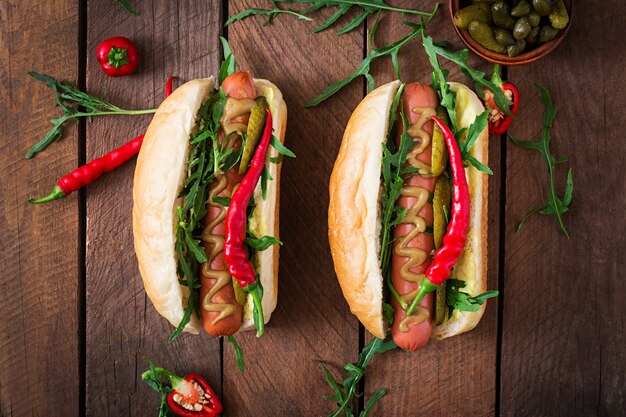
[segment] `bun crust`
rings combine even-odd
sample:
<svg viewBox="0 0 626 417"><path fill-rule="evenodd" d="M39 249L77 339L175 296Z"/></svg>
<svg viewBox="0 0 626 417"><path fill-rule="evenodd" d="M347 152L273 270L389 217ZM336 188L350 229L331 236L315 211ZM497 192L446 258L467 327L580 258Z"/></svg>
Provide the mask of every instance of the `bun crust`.
<svg viewBox="0 0 626 417"><path fill-rule="evenodd" d="M383 318L382 304L383 298L383 279L378 260L380 251L380 185L382 148L387 132L390 109L401 82L395 81L379 87L366 96L357 107L348 122L330 180L330 200L328 214L329 240L336 274L344 295L352 311L370 333L379 338L384 338L386 334L386 324Z"/></svg>
<svg viewBox="0 0 626 417"><path fill-rule="evenodd" d="M177 271L177 259L174 248L177 217L176 208L183 202L177 197L184 183L189 150L189 136L195 127L197 114L201 105L215 88L215 80L211 78L192 80L177 88L159 107L145 135L143 144L138 157L134 180L133 195L133 223L134 243L140 272L148 296L159 313L176 327L183 316L188 296L188 287L179 285ZM267 198L263 203L260 193L260 184L255 191L254 198L257 205L254 217L259 219L259 230L278 238L278 228L280 165L267 164L274 181L268 181ZM266 323L276 305L277 296L278 246L274 246L259 254L256 266L264 289L263 304ZM286 106L278 89L267 80L254 80L258 94L266 96L274 117L273 126L275 135L284 143L286 119ZM243 330L252 327L252 300L249 294L244 309ZM203 326L193 314L184 331L197 334ZM274 148L270 148L271 156L276 156Z"/></svg>
<svg viewBox="0 0 626 417"><path fill-rule="evenodd" d="M396 81L381 86L366 96L356 108L348 123L330 180L330 200L328 216L330 245L338 281L351 310L370 333L379 338L386 338L387 330L382 309L384 280L379 266L381 215L380 203L382 146L387 134L390 108L401 82ZM487 244L487 175L471 167L466 169L471 202L471 218L467 242L462 255L453 270L454 276L467 282L465 290L474 296L486 290ZM479 99L469 88L457 83L450 83L451 89L457 93L457 116L459 128L467 127L485 110ZM479 312L472 313L455 310L451 319L433 329L433 336L440 339L471 330L478 323L485 309L484 304ZM471 154L486 165L488 160L488 132L486 127L471 149Z"/></svg>

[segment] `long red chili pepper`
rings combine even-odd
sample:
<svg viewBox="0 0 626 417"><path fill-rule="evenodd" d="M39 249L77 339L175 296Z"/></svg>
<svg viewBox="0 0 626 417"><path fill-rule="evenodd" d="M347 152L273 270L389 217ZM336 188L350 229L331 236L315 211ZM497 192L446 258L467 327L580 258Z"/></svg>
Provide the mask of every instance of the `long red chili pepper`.
<svg viewBox="0 0 626 417"><path fill-rule="evenodd" d="M39 204L53 201L65 198L73 192L95 181L102 175L115 169L130 159L138 153L143 143L144 135L140 135L124 145L99 158L92 161L76 169L70 173L62 177L49 195L38 199L28 199L31 204ZM169 76L166 85L166 99L172 92L173 76Z"/></svg>
<svg viewBox="0 0 626 417"><path fill-rule="evenodd" d="M264 330L264 319L261 302L262 296L261 289L256 281L256 275L252 264L248 259L248 254L244 247L246 236L247 207L264 168L267 153L272 133L272 115L267 108L267 118L262 138L259 144L246 174L232 196L225 221L225 232L224 255L230 275L235 278L240 286L252 295L255 309L255 323L257 327L257 337L262 337Z"/></svg>
<svg viewBox="0 0 626 417"><path fill-rule="evenodd" d="M452 177L452 193L451 216L447 231L444 237L442 246L435 252L433 260L422 279L419 292L406 312L408 317L424 296L435 289L449 278L451 269L459 259L465 245L470 219L470 197L461 153L453 133L443 122L436 117L431 117L443 133L449 154Z"/></svg>
<svg viewBox="0 0 626 417"><path fill-rule="evenodd" d="M95 181L103 174L111 171L118 167L130 159L138 153L144 139L144 135L140 135L119 148L78 168L70 173L62 177L49 195L38 199L28 199L31 204L39 204L61 199L66 197L73 192Z"/></svg>

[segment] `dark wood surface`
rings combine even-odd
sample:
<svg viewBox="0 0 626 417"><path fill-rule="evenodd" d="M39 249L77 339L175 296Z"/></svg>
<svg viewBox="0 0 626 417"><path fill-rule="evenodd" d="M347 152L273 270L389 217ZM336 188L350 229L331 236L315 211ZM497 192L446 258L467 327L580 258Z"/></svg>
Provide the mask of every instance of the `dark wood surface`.
<svg viewBox="0 0 626 417"><path fill-rule="evenodd" d="M44 3L9 1L0 3L0 97L2 145L1 172L3 274L0 279L0 416L153 416L159 397L139 381L149 359L181 374L192 371L202 374L222 396L227 416L326 416L333 404L320 398L330 392L315 360L325 360L337 376L345 362L354 361L367 337L347 308L335 279L326 236L327 183L346 122L366 90L362 78L317 108L303 109L303 102L354 70L368 50L364 38L372 20L348 35L311 32L330 12L320 12L312 23L281 15L267 28L258 17L223 28L224 18L248 7L269 7L270 1L134 1L140 16L127 15L115 1L52 1ZM533 217L518 234L514 226L525 212L545 200L547 185L546 167L538 154L493 137L490 144L489 245L489 286L502 291L498 301L491 301L479 326L470 333L430 345L416 354L391 352L373 359L364 381L365 399L384 386L390 391L372 411L371 416L621 416L626 408L625 295L622 279L625 253L626 183L623 178L626 84L623 80L626 6L619 1L577 1L577 15L567 39L552 55L536 63L505 70L509 79L519 85L523 101L512 133L523 139L538 139L543 108L533 83L538 81L549 89L559 111L553 132L554 155L567 155L574 172L574 202L564 220L572 235L569 240L562 236L553 218ZM33 70L76 81L78 85L125 108L156 108L164 95L164 80L172 73L180 82L217 73L220 61L219 35L227 36L241 67L278 84L289 107L287 144L299 157L285 161L281 189L281 260L278 304L264 338L257 341L252 333L238 336L246 357L246 375L237 372L232 347L208 336L184 336L167 345L171 328L154 310L144 293L133 252L130 210L134 161L63 201L36 207L27 204L27 197L48 193L58 178L81 163L101 155L145 131L150 116L97 117L91 124L68 124L64 139L30 161L22 159L28 148L50 128L49 118L56 114L51 91L25 74ZM136 40L143 60L137 75L114 79L103 76L95 59L95 48L101 40L118 34ZM430 70L417 40L399 54L403 80L428 82ZM379 26L377 44L389 43L406 33L402 16L387 13ZM444 6L428 31L436 39L460 47ZM394 77L389 60L371 67L378 86ZM432 2L403 0L392 3L427 10ZM557 189L563 190L567 167L558 166ZM486 72L492 67L474 57L472 63ZM451 80L465 78L451 64Z"/></svg>

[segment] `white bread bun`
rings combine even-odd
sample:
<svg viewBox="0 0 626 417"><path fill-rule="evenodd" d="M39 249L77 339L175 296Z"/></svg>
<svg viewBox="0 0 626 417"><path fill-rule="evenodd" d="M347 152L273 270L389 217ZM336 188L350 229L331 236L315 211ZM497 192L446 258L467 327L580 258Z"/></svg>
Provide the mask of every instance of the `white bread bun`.
<svg viewBox="0 0 626 417"><path fill-rule="evenodd" d="M386 140L391 105L401 83L395 81L379 87L366 96L356 108L348 123L330 180L330 199L328 215L330 247L338 280L351 311L371 334L379 338L385 338L388 331L382 311L384 282L379 264L381 219L381 203L380 199L382 160L382 145ZM471 201L471 220L466 247L453 272L454 276L467 281L467 285L463 290L475 295L484 291L486 286L487 204L487 176L470 167L466 169ZM473 92L462 84L450 83L453 91L457 92L456 110L460 128L469 126L477 115L484 111L483 105ZM471 313L455 311L451 319L432 331L436 338L448 337L471 329L477 324L484 310L484 306L479 312ZM471 150L471 154L486 164L488 147L488 132L485 128Z"/></svg>
<svg viewBox="0 0 626 417"><path fill-rule="evenodd" d="M174 326L178 325L183 316L188 296L188 288L179 284L177 272L177 258L174 247L177 217L176 208L183 203L178 197L186 177L190 135L196 124L196 116L201 105L215 88L215 80L211 78L190 81L179 87L160 105L147 130L138 156L133 186L133 224L134 242L139 268L147 294L158 312ZM278 238L280 164L267 164L273 180L268 182L266 201L261 200L260 184L254 192L256 207L250 229L260 236L267 234ZM256 269L264 288L263 305L265 322L269 321L277 300L278 246L274 245L265 251L258 253ZM285 104L279 89L267 80L254 79L257 94L267 98L273 117L274 135L284 142L287 113ZM244 310L243 330L253 327L252 314L252 297L248 294ZM201 323L193 314L184 331L197 334L202 327ZM270 147L270 156L277 156L275 150Z"/></svg>

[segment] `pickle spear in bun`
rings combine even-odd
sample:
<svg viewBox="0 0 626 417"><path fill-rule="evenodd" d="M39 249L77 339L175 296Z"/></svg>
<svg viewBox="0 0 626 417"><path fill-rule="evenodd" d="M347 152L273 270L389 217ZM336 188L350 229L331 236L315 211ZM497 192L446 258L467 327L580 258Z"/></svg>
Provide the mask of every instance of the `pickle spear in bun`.
<svg viewBox="0 0 626 417"><path fill-rule="evenodd" d="M145 289L156 310L176 328L170 340L183 331L197 334L202 327L213 336L229 336L240 330L256 328L259 338L276 305L279 239L279 198L281 154L293 155L283 146L286 126L287 109L280 90L269 81L253 78L250 72L235 72L233 55L228 55L220 73L223 78L218 86L213 77L189 81L174 91L159 107L148 129L138 158L134 181L133 231L136 254ZM236 258L228 258L227 253L244 254Z"/></svg>
<svg viewBox="0 0 626 417"><path fill-rule="evenodd" d="M487 174L468 164L464 169L461 158L473 158L486 165L488 161L488 136L485 110L479 98L464 84L449 83L449 89L456 95L454 128L459 140L457 144L449 127L437 128L433 119L447 120L448 113L439 103L438 95L431 87L417 83L404 84L397 80L381 86L366 96L354 111L348 123L330 180L329 239L336 273L344 295L352 311L371 334L384 340L390 326L393 339L400 348L413 351L425 345L431 337L445 338L470 330L477 325L485 309L484 299L494 293L485 294L487 275ZM454 302L449 306L446 301L454 291L464 294L469 308ZM448 293L444 282L450 276ZM466 184L464 201L462 183ZM450 144L444 139L452 136Z"/></svg>

